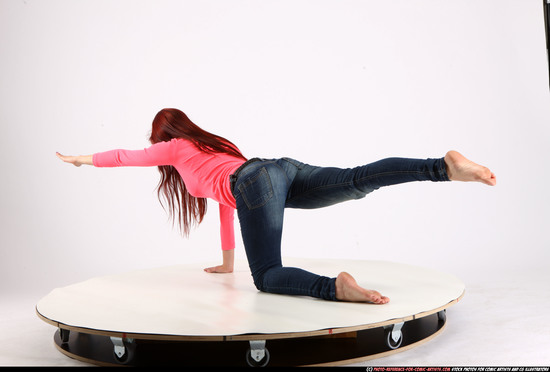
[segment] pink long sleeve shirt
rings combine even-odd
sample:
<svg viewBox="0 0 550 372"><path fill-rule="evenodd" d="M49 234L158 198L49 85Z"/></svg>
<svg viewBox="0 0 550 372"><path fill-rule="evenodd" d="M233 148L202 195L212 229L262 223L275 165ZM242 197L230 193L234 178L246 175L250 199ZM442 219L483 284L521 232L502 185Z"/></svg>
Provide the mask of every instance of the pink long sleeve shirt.
<svg viewBox="0 0 550 372"><path fill-rule="evenodd" d="M236 207L235 200L231 192L229 178L245 161L227 154L209 154L199 150L192 142L184 139L173 139L166 142L160 142L142 150L127 150L119 149L93 154L93 165L97 167L142 166L154 166L169 165L174 166L182 178L190 194L195 197L209 198L219 203L221 244L223 250L230 250L235 248L234 223L234 211Z"/></svg>

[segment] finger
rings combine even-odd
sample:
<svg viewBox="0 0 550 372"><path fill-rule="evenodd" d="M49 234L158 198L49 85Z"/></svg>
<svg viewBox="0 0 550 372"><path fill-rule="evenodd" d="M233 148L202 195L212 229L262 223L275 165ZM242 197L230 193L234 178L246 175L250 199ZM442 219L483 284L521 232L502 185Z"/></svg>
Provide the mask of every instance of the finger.
<svg viewBox="0 0 550 372"><path fill-rule="evenodd" d="M74 156L65 156L57 152L56 151L56 155L63 161L74 165L78 167L80 167L81 163L80 165L77 161L77 158Z"/></svg>
<svg viewBox="0 0 550 372"><path fill-rule="evenodd" d="M56 152L56 154L62 161L66 162L70 162L69 159L70 157L69 156L65 156L61 154L58 152Z"/></svg>

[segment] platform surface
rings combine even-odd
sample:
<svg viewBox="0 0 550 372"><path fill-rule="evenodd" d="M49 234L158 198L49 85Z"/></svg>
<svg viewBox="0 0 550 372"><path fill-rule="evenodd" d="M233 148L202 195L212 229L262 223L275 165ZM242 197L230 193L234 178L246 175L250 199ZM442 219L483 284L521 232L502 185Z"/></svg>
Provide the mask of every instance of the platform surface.
<svg viewBox="0 0 550 372"><path fill-rule="evenodd" d="M235 272L230 274L207 274L201 265L179 265L135 271L95 278L54 290L37 303L37 312L47 320L69 326L101 331L156 335L193 336L221 336L251 334L280 334L344 328L378 324L394 319L400 319L432 312L460 298L464 293L464 284L456 277L444 272L405 264L377 261L294 259L284 259L285 266L300 267L322 275L335 276L342 270L352 274L361 286L377 290L390 298L390 303L383 305L326 301L312 298L261 293L254 286L246 263L240 262L236 264Z"/></svg>

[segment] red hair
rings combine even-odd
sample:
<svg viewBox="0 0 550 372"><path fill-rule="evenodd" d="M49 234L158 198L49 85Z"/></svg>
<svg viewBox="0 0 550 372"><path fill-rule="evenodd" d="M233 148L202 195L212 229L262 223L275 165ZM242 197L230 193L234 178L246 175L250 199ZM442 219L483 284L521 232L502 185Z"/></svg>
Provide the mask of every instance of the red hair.
<svg viewBox="0 0 550 372"><path fill-rule="evenodd" d="M153 145L158 142L169 141L174 138L181 138L191 141L199 150L209 153L224 153L247 160L235 145L224 138L205 131L191 121L186 114L177 109L163 109L157 113L153 121L150 141ZM161 177L157 189L158 197L164 208L162 197L166 200L171 219L175 224L176 214L181 233L188 235L192 224L201 224L207 209L207 198L198 198L190 195L180 175L173 166L158 166Z"/></svg>

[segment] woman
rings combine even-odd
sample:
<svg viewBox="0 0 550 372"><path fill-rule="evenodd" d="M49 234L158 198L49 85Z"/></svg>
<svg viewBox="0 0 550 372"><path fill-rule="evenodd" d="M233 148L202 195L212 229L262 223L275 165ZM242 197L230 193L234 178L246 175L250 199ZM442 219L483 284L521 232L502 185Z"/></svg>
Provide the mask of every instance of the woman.
<svg viewBox="0 0 550 372"><path fill-rule="evenodd" d="M235 145L223 138L207 132L195 125L182 111L175 109L163 109L154 117L150 139L152 146L142 150L114 150L83 156L66 156L56 153L60 159L76 166L84 164L100 167L133 166L158 166L161 176L158 188L159 199L164 195L173 219L178 219L182 231L187 234L192 223L200 223L206 211L206 199L211 198L219 203L223 264L205 269L208 273L231 273L233 268L235 240L233 222L234 209L237 209L246 254L255 285L260 291L296 295L303 295L332 300L386 304L390 299L376 291L360 287L349 273L342 272L335 279L319 275L297 268L283 267L281 259L281 242L284 208L319 208L349 200L364 198L366 194L383 186L415 181L475 181L494 186L497 180L490 170L468 160L456 151L449 151L444 158L423 160L398 158L384 159L371 164L348 169L316 167L288 158L274 159L246 159Z"/></svg>

